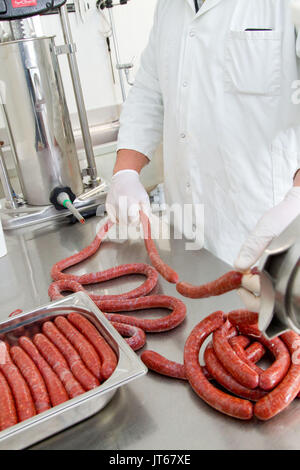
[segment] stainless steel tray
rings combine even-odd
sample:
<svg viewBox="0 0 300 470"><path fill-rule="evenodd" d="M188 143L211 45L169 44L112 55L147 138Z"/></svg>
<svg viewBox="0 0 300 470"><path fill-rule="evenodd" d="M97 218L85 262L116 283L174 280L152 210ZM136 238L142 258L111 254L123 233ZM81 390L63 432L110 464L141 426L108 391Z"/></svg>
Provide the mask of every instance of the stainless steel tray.
<svg viewBox="0 0 300 470"><path fill-rule="evenodd" d="M92 301L85 293L80 292L25 313L18 315L0 323L0 340L11 335L19 336L23 328L31 327L35 324L40 324L59 315L66 315L72 311L79 312L91 321L114 350L119 359L117 367L111 377L98 387L36 416L0 432L0 450L16 450L25 448L67 428L91 416L104 408L113 397L119 387L147 373L147 368Z"/></svg>

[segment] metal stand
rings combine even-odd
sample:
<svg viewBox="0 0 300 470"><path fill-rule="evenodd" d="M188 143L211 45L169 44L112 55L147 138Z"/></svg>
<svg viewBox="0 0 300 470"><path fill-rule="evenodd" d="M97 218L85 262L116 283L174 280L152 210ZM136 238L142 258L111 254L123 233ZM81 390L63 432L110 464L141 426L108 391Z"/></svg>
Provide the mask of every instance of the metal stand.
<svg viewBox="0 0 300 470"><path fill-rule="evenodd" d="M133 68L133 63L121 63L121 61L117 36L114 17L113 11L113 7L120 5L126 5L129 0L120 0L120 2L116 4L111 0L98 0L96 4L97 8L100 10L107 8L109 16L111 28L111 32L115 51L116 61L116 67L118 71L119 77L120 86L122 95L123 103L126 99L126 93L123 72L125 73L126 80L129 86L133 85L129 78L129 70Z"/></svg>
<svg viewBox="0 0 300 470"><path fill-rule="evenodd" d="M94 153L89 128L81 84L80 79L76 56L76 50L74 46L66 4L59 8L62 29L65 43L67 47L67 53L69 66L74 90L76 102L82 133L86 156L88 163L88 167L85 173L90 176L91 183L93 187L97 186L99 183Z"/></svg>

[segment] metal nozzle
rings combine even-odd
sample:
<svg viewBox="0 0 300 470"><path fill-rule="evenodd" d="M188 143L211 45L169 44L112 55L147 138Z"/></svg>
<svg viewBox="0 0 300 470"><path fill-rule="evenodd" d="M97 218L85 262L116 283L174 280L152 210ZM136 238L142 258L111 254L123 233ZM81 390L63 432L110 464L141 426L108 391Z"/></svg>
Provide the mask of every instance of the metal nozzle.
<svg viewBox="0 0 300 470"><path fill-rule="evenodd" d="M85 220L78 210L75 207L71 201L69 196L67 193L63 192L61 192L57 197L57 202L70 211L78 221L82 224L86 223L85 222Z"/></svg>

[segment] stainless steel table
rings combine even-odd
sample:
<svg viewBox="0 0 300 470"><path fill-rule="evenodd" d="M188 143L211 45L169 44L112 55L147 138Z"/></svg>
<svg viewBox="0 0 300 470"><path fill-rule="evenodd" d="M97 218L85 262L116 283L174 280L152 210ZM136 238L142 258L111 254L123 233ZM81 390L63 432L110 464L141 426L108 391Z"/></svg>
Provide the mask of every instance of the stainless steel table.
<svg viewBox="0 0 300 470"><path fill-rule="evenodd" d="M300 449L300 402L294 402L286 411L269 422L241 422L214 411L197 397L187 383L163 377L150 372L146 377L120 389L107 407L97 415L77 425L34 446L34 449L113 449L121 450L142 449ZM90 243L96 232L96 226L101 223L99 218L89 219L85 226L56 223L6 234L9 255L0 259L1 292L1 310L0 319L4 319L12 311L18 308L25 310L49 302L47 292L50 281L50 270L53 263L74 253ZM184 299L187 306L188 316L185 323L172 332L147 335L147 347L163 354L171 359L181 361L184 343L193 326L202 318L218 309L226 311L239 307L240 303L235 293L230 293L221 297L203 300ZM177 270L181 279L199 284L216 278L228 270L228 266L204 250L197 252L185 250L185 242L181 240L161 241L157 244L164 260ZM108 240L102 245L101 250L88 261L75 268L71 268L70 272L82 273L99 270L129 262L148 262L143 243L139 241L112 242ZM101 286L92 287L94 292L112 293L123 292L138 285L142 278L137 275L130 278L107 282ZM157 292L177 296L175 287L160 279ZM143 312L145 316L158 314Z"/></svg>

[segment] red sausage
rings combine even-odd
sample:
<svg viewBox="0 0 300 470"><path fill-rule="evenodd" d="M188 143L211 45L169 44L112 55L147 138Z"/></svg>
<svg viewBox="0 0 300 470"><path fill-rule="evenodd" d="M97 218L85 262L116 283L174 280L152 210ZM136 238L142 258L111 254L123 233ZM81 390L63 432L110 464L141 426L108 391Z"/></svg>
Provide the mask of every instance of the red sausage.
<svg viewBox="0 0 300 470"><path fill-rule="evenodd" d="M237 310L230 312L228 315L228 319L232 325L239 327L241 325L257 325L258 323L258 313L245 310Z"/></svg>
<svg viewBox="0 0 300 470"><path fill-rule="evenodd" d="M13 361L20 371L27 383L31 392L34 402L37 414L41 413L51 408L49 396L47 391L46 386L42 377L36 366L29 356L18 346L13 346L10 351L11 355Z"/></svg>
<svg viewBox="0 0 300 470"><path fill-rule="evenodd" d="M275 358L275 360L271 366L260 375L260 387L265 390L270 390L277 386L286 375L289 369L291 360L290 359L290 355L288 349L283 342L279 338L275 338L271 340L267 340L266 338L262 336L261 340L264 346L272 353Z"/></svg>
<svg viewBox="0 0 300 470"><path fill-rule="evenodd" d="M98 250L105 235L113 224L111 221L107 221L100 229L97 235L91 244L78 253L58 262L52 267L51 274L54 281L74 281L82 285L99 283L125 276L132 274L141 274L146 277L146 281L139 287L129 292L118 295L92 295L91 298L96 301L105 300L110 300L124 298L132 298L144 296L150 293L154 288L158 280L158 272L152 267L143 263L128 264L112 268L101 272L77 275L61 272L64 270L79 263L93 255ZM60 297L59 283L53 283L49 289L49 295L52 300Z"/></svg>
<svg viewBox="0 0 300 470"><path fill-rule="evenodd" d="M19 339L19 343L22 348L30 357L37 367L41 374L45 382L48 391L52 406L56 406L67 401L69 397L62 383L56 374L49 365L44 359L41 355L36 347L30 339L26 337L22 337Z"/></svg>
<svg viewBox="0 0 300 470"><path fill-rule="evenodd" d="M99 357L93 346L91 344L66 318L59 316L61 317L56 317L54 321L56 326L60 331L70 342L74 347L78 353L82 360L93 375L101 381L101 365Z"/></svg>
<svg viewBox="0 0 300 470"><path fill-rule="evenodd" d="M229 342L232 347L233 347L237 344L241 346L244 350L250 343L250 339L248 337L241 335L240 335L229 339Z"/></svg>
<svg viewBox="0 0 300 470"><path fill-rule="evenodd" d="M1 341L1 352L0 369L7 381L10 387L15 401L18 418L19 423L36 415L36 411L30 391L28 386L17 367L16 367L12 361L9 353L9 349L8 345Z"/></svg>
<svg viewBox="0 0 300 470"><path fill-rule="evenodd" d="M187 380L184 365L169 360L157 353L153 351L148 350L141 353L141 358L145 365L150 369L160 374L179 379Z"/></svg>
<svg viewBox="0 0 300 470"><path fill-rule="evenodd" d="M184 321L186 314L186 306L182 301L176 298L162 295L153 295L144 297L129 299L113 299L97 301L93 295L90 295L91 298L102 312L125 312L153 308L163 308L171 310L170 314L164 317L156 319L139 319L131 316L115 314L108 314L107 317L110 321L127 324L138 327L147 332L158 332L167 331L176 327ZM49 289L49 294L52 300L57 299L62 297L61 291L69 290L75 292L84 292L89 295L77 281L61 280L52 284Z"/></svg>
<svg viewBox="0 0 300 470"><path fill-rule="evenodd" d="M278 386L263 398L256 403L254 409L254 413L256 417L262 420L268 420L275 416L286 408L296 397L300 390L300 364L296 361L292 362L290 368L287 374ZM280 337L287 347L292 358L295 351L294 341L299 341L299 336L295 333L290 331L283 334Z"/></svg>
<svg viewBox="0 0 300 470"><path fill-rule="evenodd" d="M263 371L260 367L256 366L256 365L253 361L249 360L244 349L238 344L233 345L233 347L234 351L241 360L250 367L253 371L257 373L259 378Z"/></svg>
<svg viewBox="0 0 300 470"><path fill-rule="evenodd" d="M205 351L204 356L205 363L208 371L215 380L221 385L229 391L240 397L248 399L252 401L256 401L263 397L266 393L259 389L251 390L243 386L236 381L227 371L222 364L218 359L214 351L212 343L209 343Z"/></svg>
<svg viewBox="0 0 300 470"><path fill-rule="evenodd" d="M235 271L231 271L218 279L212 282L199 286L194 286L185 282L179 282L176 286L176 290L182 295L186 297L197 299L198 298L205 298L213 296L218 296L233 290L238 289L241 285L243 274Z"/></svg>
<svg viewBox="0 0 300 470"><path fill-rule="evenodd" d="M117 358L114 352L108 344L100 334L93 324L81 315L77 313L72 313L68 315L68 320L90 341L96 350L99 355L101 359L102 367L101 372L102 376L105 380L109 378L117 367Z"/></svg>
<svg viewBox="0 0 300 470"><path fill-rule="evenodd" d="M144 363L149 369L158 373L169 377L178 379L187 380L185 372L184 365L175 362L167 359L163 356L153 351L147 350L142 353L141 358ZM203 373L210 381L211 377L206 367L202 367Z"/></svg>
<svg viewBox="0 0 300 470"><path fill-rule="evenodd" d="M263 390L270 390L280 383L285 376L289 368L290 364L290 356L289 352L287 348L279 338L274 338L273 340L269 340L259 333L257 327L254 323L249 325L248 325L241 320L238 327L241 332L245 334L252 334L256 336L254 337L259 337L259 341L272 353L275 358L275 360L271 366L267 370L260 372L259 385Z"/></svg>
<svg viewBox="0 0 300 470"><path fill-rule="evenodd" d="M258 342L254 342L245 350L248 360L249 360L255 363L259 362L265 354L266 352L266 350L262 344Z"/></svg>
<svg viewBox="0 0 300 470"><path fill-rule="evenodd" d="M78 381L86 390L90 390L96 388L100 384L98 379L89 371L82 361L79 355L68 340L66 338L57 328L53 323L49 321L44 323L42 327L43 332L54 345L55 345L65 358L74 376Z"/></svg>
<svg viewBox="0 0 300 470"><path fill-rule="evenodd" d="M63 356L53 343L44 335L39 333L40 334L36 334L33 340L39 351L43 355L44 359L48 362L60 379L64 386L70 398L73 398L80 395L84 393L85 391L80 384L74 377L72 373L69 368L67 363Z"/></svg>
<svg viewBox="0 0 300 470"><path fill-rule="evenodd" d="M111 323L116 329L124 338L128 345L135 351L139 350L141 348L145 345L146 341L146 336L144 331L140 328L130 325L125 324L123 323L111 322Z"/></svg>
<svg viewBox="0 0 300 470"><path fill-rule="evenodd" d="M113 224L109 219L99 230L95 238L91 244L79 252L65 259L58 262L52 267L51 271L51 275L54 281L55 280L63 279L67 276L69 279L73 279L79 282L81 282L77 279L81 276L76 276L69 274L62 273L62 271L70 267L75 265L84 260L88 258L97 252L103 239Z"/></svg>
<svg viewBox="0 0 300 470"><path fill-rule="evenodd" d="M214 332L213 337L213 343L214 349L218 359L222 363L224 367L240 384L247 388L253 389L257 387L259 383L259 375L242 360L239 357L234 351L230 345L228 340L226 336L228 329L229 321Z"/></svg>
<svg viewBox="0 0 300 470"><path fill-rule="evenodd" d="M115 321L120 323L124 323L139 327L146 332L159 332L171 330L181 324L185 318L186 314L186 306L180 299L162 295L153 295L151 296L135 299L108 301L103 301L99 303L95 302L101 310L107 312L124 312L147 309L158 308L162 308L171 310L170 314L164 317L156 319L139 319L131 316L115 314L107 314L107 318L111 321Z"/></svg>
<svg viewBox="0 0 300 470"><path fill-rule="evenodd" d="M144 240L145 246L152 264L156 269L168 282L176 284L179 280L178 275L175 271L162 261L159 255L154 242L151 237L151 227L150 222L147 216L140 210L140 216L142 224L144 236Z"/></svg>
<svg viewBox="0 0 300 470"><path fill-rule="evenodd" d="M3 374L0 371L0 432L18 423L17 416L14 401L10 388Z"/></svg>
<svg viewBox="0 0 300 470"><path fill-rule="evenodd" d="M184 359L185 371L190 384L196 393L208 404L221 412L233 417L244 420L248 420L252 418L253 414L253 406L250 401L245 400L231 396L215 388L205 377L199 362L199 355L200 349L203 343L208 336L224 324L224 316L223 312L217 312L203 319L192 331L186 342L184 350Z"/></svg>

